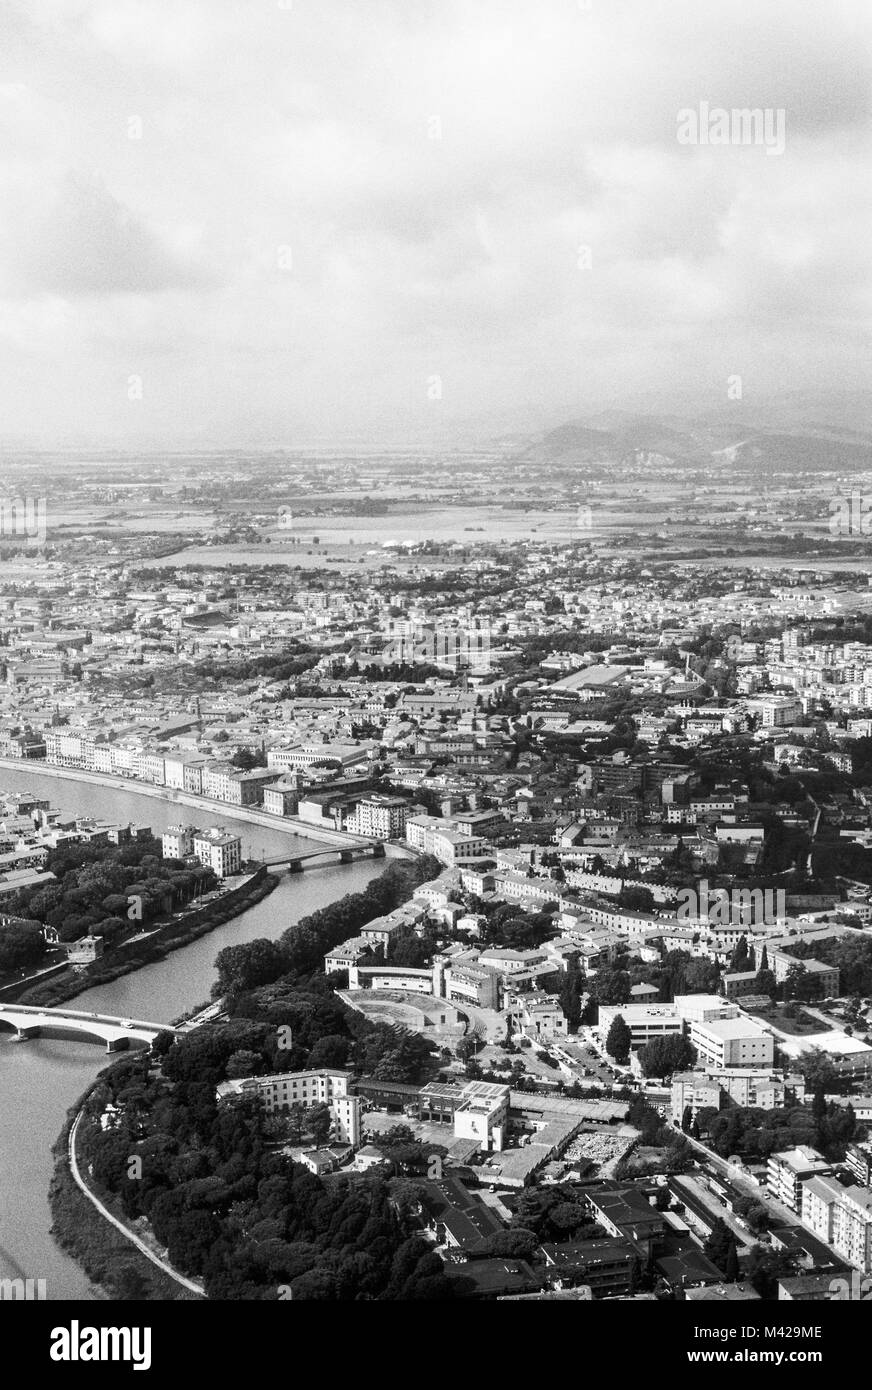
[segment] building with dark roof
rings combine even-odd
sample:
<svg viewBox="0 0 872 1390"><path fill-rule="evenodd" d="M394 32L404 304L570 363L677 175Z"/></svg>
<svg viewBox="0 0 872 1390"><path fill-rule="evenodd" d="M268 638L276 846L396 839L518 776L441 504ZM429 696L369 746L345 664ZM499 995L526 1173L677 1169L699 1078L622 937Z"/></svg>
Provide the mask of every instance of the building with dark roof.
<svg viewBox="0 0 872 1390"><path fill-rule="evenodd" d="M832 1286L837 1276L832 1270L811 1272L781 1277L777 1281L779 1301L830 1301L832 1297Z"/></svg>
<svg viewBox="0 0 872 1390"><path fill-rule="evenodd" d="M470 1291L475 1297L497 1297L514 1293L535 1292L541 1288L543 1283L542 1276L536 1273L526 1261L499 1257L483 1259L476 1259L463 1264L461 1268L451 1271L451 1277L472 1281L474 1289Z"/></svg>
<svg viewBox="0 0 872 1390"><path fill-rule="evenodd" d="M421 1199L426 1228L434 1234L438 1242L471 1255L486 1249L490 1239L504 1230L503 1224L493 1210L476 1194L470 1191L454 1176L422 1183Z"/></svg>
<svg viewBox="0 0 872 1390"><path fill-rule="evenodd" d="M723 1283L723 1273L699 1249L688 1247L656 1260L655 1267L657 1271L676 1293L689 1288Z"/></svg>
<svg viewBox="0 0 872 1390"><path fill-rule="evenodd" d="M629 1241L647 1257L658 1247L663 1238L665 1227L663 1216L632 1186L602 1191L588 1191L585 1196L598 1221L611 1236Z"/></svg>
<svg viewBox="0 0 872 1390"><path fill-rule="evenodd" d="M567 1284L583 1284L589 1287L595 1297L614 1296L631 1292L640 1266L638 1253L629 1241L614 1237L589 1240L542 1245L549 1280Z"/></svg>
<svg viewBox="0 0 872 1390"><path fill-rule="evenodd" d="M723 1303L743 1301L759 1301L760 1296L750 1282L746 1281L732 1283L726 1283L703 1285L685 1290L685 1298L689 1301L701 1301Z"/></svg>

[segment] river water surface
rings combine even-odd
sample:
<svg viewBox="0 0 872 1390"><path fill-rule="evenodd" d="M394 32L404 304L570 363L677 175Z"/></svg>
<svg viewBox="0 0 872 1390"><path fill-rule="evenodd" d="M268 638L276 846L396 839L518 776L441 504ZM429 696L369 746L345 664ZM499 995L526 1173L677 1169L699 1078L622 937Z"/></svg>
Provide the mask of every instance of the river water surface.
<svg viewBox="0 0 872 1390"><path fill-rule="evenodd" d="M90 1283L81 1268L58 1248L49 1233L51 1219L47 1195L52 1172L51 1148L63 1124L66 1111L108 1059L102 1044L50 1037L17 1044L6 1031L0 1032L0 1278L21 1277L45 1280L47 1300L93 1298ZM72 1008L166 1023L208 998L215 977L214 960L220 948L262 936L275 938L296 920L348 893L360 890L385 869L382 861L365 860L283 876L275 891L238 917L161 961L83 994L70 1003ZM38 792L66 815L80 812L120 821L151 825L157 833L183 816L199 824L232 823L232 818L207 815L128 792L0 769L0 789ZM314 846L281 832L240 823L245 855L264 857Z"/></svg>

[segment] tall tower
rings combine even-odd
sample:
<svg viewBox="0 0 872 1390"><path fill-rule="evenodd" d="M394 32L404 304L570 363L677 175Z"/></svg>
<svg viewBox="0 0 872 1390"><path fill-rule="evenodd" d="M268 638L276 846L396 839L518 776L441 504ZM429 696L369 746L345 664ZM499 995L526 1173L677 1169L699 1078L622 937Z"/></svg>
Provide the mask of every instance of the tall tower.
<svg viewBox="0 0 872 1390"><path fill-rule="evenodd" d="M345 1095L335 1097L332 1104L332 1108L337 1140L350 1145L354 1148L360 1147L362 1128L361 1124L362 1108L361 1097Z"/></svg>

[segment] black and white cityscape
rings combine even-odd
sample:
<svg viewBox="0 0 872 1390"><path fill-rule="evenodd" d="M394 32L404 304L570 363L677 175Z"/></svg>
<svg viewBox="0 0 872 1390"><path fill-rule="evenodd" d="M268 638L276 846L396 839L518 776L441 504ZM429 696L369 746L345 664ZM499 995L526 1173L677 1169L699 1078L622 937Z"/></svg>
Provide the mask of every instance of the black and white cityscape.
<svg viewBox="0 0 872 1390"><path fill-rule="evenodd" d="M256 0L8 0L0 25L0 1301L76 1305L79 1321L53 1330L52 1360L151 1362L140 1327L115 1329L118 1356L92 1321L150 1321L117 1305L256 1301L297 1303L449 1303L448 1315L509 1301L664 1305L657 1326L683 1320L690 1360L827 1361L812 1340L766 1346L804 1305L872 1298L872 390L869 377L871 11L861 0L730 0L711 8L686 0Z"/></svg>

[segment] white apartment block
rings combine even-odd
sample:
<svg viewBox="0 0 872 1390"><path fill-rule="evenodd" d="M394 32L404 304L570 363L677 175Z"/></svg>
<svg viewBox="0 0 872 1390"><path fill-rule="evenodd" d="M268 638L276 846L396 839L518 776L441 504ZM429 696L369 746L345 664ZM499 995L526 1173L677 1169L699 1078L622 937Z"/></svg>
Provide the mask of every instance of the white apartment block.
<svg viewBox="0 0 872 1390"><path fill-rule="evenodd" d="M359 802L346 822L346 829L351 833L383 840L390 840L400 838L405 834L407 805L404 799L399 797L373 796Z"/></svg>
<svg viewBox="0 0 872 1390"><path fill-rule="evenodd" d="M796 723L802 715L802 705L799 697L783 695L758 696L757 698L746 701L746 711L759 717L762 727L779 727Z"/></svg>
<svg viewBox="0 0 872 1390"><path fill-rule="evenodd" d="M687 1106L694 1114L705 1108L721 1109L727 1096L738 1106L769 1110L784 1105L786 1089L792 1090L800 1104L805 1095L804 1080L801 1075L789 1076L778 1070L754 1070L742 1068L729 1068L721 1070L700 1069L672 1075L672 1119L680 1121Z"/></svg>
<svg viewBox="0 0 872 1390"><path fill-rule="evenodd" d="M107 743L105 744L95 744L94 753L93 767L95 771L112 775L115 771L113 756L113 745Z"/></svg>
<svg viewBox="0 0 872 1390"><path fill-rule="evenodd" d="M729 1003L721 995L699 994L676 995L673 1001L675 1007L683 1020L688 1024L709 1022L713 1020L739 1017L739 1009L734 1005Z"/></svg>
<svg viewBox="0 0 872 1390"><path fill-rule="evenodd" d="M370 952L372 943L362 936L349 939L327 952L324 958L324 968L325 974L346 970L360 961Z"/></svg>
<svg viewBox="0 0 872 1390"><path fill-rule="evenodd" d="M504 1146L508 1117L510 1090L508 1086L480 1081L471 1081L463 1089L454 1116L454 1137L476 1140L481 1151L501 1151Z"/></svg>
<svg viewBox="0 0 872 1390"><path fill-rule="evenodd" d="M194 846L194 839L198 832L196 827L192 826L175 825L167 828L162 837L162 857L182 860L187 856L195 853Z"/></svg>
<svg viewBox="0 0 872 1390"><path fill-rule="evenodd" d="M355 1148L360 1147L362 1136L362 1100L359 1096L342 1095L336 1094L331 1105L337 1141L348 1144Z"/></svg>
<svg viewBox="0 0 872 1390"><path fill-rule="evenodd" d="M240 872L242 861L241 838L228 832L214 829L203 831L196 831L193 842L193 852L197 855L204 866L212 869L220 879Z"/></svg>
<svg viewBox="0 0 872 1390"><path fill-rule="evenodd" d="M269 1114L275 1111L287 1112L294 1104L307 1108L320 1104L330 1104L337 1098L346 1096L353 1073L345 1070L329 1070L325 1069L284 1074L277 1074L227 1081L218 1085L216 1094L219 1101L235 1096L260 1095Z"/></svg>
<svg viewBox="0 0 872 1390"><path fill-rule="evenodd" d="M132 774L139 780L161 786L165 784L165 761L163 756L146 749L140 749L135 752L132 761Z"/></svg>
<svg viewBox="0 0 872 1390"><path fill-rule="evenodd" d="M770 1154L767 1164L767 1188L771 1195L793 1211L800 1212L802 1201L802 1184L810 1178L830 1175L832 1168L819 1152L807 1146L798 1146L793 1149Z"/></svg>
<svg viewBox="0 0 872 1390"><path fill-rule="evenodd" d="M453 828L451 820L427 816L422 816L407 820L405 828L406 840L413 847L433 855L447 866L453 866L469 859L485 857L492 854L492 846L483 836L467 835Z"/></svg>
<svg viewBox="0 0 872 1390"><path fill-rule="evenodd" d="M533 907L540 906L547 902L560 902L560 885L548 878L531 878L515 870L507 869L494 872L494 891L499 897L509 901L515 901Z"/></svg>
<svg viewBox="0 0 872 1390"><path fill-rule="evenodd" d="M444 973L444 986L445 996L449 1001L461 1004L470 1003L483 1008L498 1010L500 1006L500 977L495 970L468 961L455 964L449 964Z"/></svg>
<svg viewBox="0 0 872 1390"><path fill-rule="evenodd" d="M260 768L253 769L249 771L241 771L229 765L221 764L205 767L202 774L202 795L235 805L257 805L261 803L263 786L278 779L275 772Z"/></svg>
<svg viewBox="0 0 872 1390"><path fill-rule="evenodd" d="M669 1003L651 1004L626 1004L616 1005L599 1005L597 1030L602 1041L606 1040L613 1021L620 1014L631 1031L631 1048L638 1049L658 1038L674 1035L680 1035L683 1031L683 1022L675 1006Z"/></svg>
<svg viewBox="0 0 872 1390"><path fill-rule="evenodd" d="M690 1021L688 1032L691 1043L696 1048L700 1065L713 1068L738 1067L770 1068L774 1061L774 1038L761 1025L745 1017L721 1017L705 1021Z"/></svg>
<svg viewBox="0 0 872 1390"><path fill-rule="evenodd" d="M872 1192L865 1187L853 1186L845 1187L832 1177L821 1175L803 1181L801 1185L801 1219L813 1234L828 1244L851 1265L866 1273L872 1271Z"/></svg>

